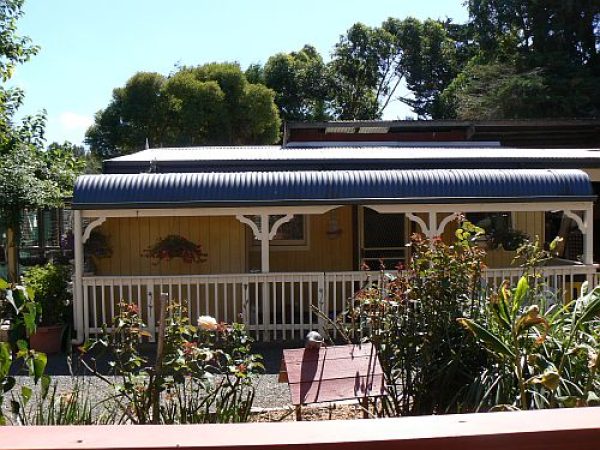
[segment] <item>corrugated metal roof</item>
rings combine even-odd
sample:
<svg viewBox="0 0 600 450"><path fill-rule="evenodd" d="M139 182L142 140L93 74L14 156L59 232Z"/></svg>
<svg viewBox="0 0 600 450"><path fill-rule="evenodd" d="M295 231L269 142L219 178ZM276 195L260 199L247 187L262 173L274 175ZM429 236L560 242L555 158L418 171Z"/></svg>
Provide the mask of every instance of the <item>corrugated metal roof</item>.
<svg viewBox="0 0 600 450"><path fill-rule="evenodd" d="M85 175L78 178L74 191L73 208L78 209L199 207L271 205L385 203L441 203L539 201L557 200L562 201L588 200L592 198L592 188L588 177L584 172L576 170L343 170L335 171L228 172L212 173L132 174Z"/></svg>
<svg viewBox="0 0 600 450"><path fill-rule="evenodd" d="M104 166L105 173L138 173L148 171L151 165L160 173L179 172L226 171L277 171L286 170L387 169L439 169L444 168L487 169L511 168L515 169L574 168L591 168L600 167L600 149L534 149L501 147L493 143L424 143L420 145L375 145L349 146L317 143L314 147L294 147L283 148L274 146L254 147L204 147L151 149L105 161Z"/></svg>

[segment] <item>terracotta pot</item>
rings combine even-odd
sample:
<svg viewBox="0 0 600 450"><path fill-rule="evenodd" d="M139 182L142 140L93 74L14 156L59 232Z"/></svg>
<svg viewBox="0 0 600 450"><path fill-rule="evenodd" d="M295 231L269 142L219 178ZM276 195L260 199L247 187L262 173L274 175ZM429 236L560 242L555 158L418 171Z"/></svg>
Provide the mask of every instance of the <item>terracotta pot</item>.
<svg viewBox="0 0 600 450"><path fill-rule="evenodd" d="M48 354L57 353L61 352L61 348L63 329L63 325L55 325L51 326L39 326L35 334L31 335L29 339L31 349Z"/></svg>

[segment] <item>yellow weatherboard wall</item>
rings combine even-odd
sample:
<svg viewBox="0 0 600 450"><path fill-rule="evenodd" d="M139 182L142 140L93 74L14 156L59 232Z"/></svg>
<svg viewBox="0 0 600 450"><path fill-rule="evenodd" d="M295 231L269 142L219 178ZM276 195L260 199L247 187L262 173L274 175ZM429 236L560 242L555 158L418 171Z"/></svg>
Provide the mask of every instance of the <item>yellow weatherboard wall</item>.
<svg viewBox="0 0 600 450"><path fill-rule="evenodd" d="M110 218L98 229L109 238L113 252L112 257L98 260L96 275L177 275L221 273L246 273L246 227L233 217L225 216L217 217L159 217L137 218ZM181 258L158 262L143 256L144 250L169 234L177 234L203 247L204 252L208 254L206 263L184 263Z"/></svg>
<svg viewBox="0 0 600 450"><path fill-rule="evenodd" d="M296 248L283 246L272 245L270 253L270 271L275 272L283 272L294 271L299 272L322 271L353 271L353 229L352 206L345 206L336 209L336 217L341 233L335 239L331 239L327 234L331 218L330 213L308 216L308 245ZM260 270L260 246L252 245L250 232L249 244L250 248L249 254L250 270Z"/></svg>
<svg viewBox="0 0 600 450"><path fill-rule="evenodd" d="M260 269L260 247L252 244L252 234L249 228L233 217L221 216L217 217L158 217L136 218L110 218L98 229L108 237L113 251L112 257L98 260L96 275L176 275L242 273ZM271 272L338 271L356 270L355 251L357 235L353 229L352 206L337 208L337 221L342 231L334 240L327 233L330 222L330 213L308 216L308 244L298 248L272 245L270 253ZM156 264L152 259L142 256L144 250L161 238L170 234L178 234L203 247L208 256L205 263L186 263L178 258ZM543 212L514 212L512 224L514 228L523 231L533 238L537 235L544 240L545 217ZM485 263L490 267L509 267L515 253L500 249L488 250ZM447 242L453 242L457 222L451 221L446 227L442 238ZM439 214L438 221L442 220L445 215Z"/></svg>

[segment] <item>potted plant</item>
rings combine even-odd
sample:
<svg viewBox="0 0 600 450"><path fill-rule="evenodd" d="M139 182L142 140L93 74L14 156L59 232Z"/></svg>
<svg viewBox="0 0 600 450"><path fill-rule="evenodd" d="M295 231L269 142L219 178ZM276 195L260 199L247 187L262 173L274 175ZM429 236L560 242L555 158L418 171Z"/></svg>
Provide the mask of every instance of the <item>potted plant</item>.
<svg viewBox="0 0 600 450"><path fill-rule="evenodd" d="M504 250L511 251L516 251L529 237L527 234L521 231L510 228L501 236L501 244Z"/></svg>
<svg viewBox="0 0 600 450"><path fill-rule="evenodd" d="M112 249L110 245L108 237L99 230L93 230L84 245L84 253L85 257L84 266L84 272L95 273L97 262L100 259L112 257Z"/></svg>
<svg viewBox="0 0 600 450"><path fill-rule="evenodd" d="M143 256L156 260L154 264L158 264L163 260L169 261L173 258L180 258L187 263L197 262L201 263L207 261L207 253L204 252L202 246L194 243L187 239L181 236L172 234L163 238L159 238L156 243L144 250Z"/></svg>
<svg viewBox="0 0 600 450"><path fill-rule="evenodd" d="M46 353L56 353L60 351L65 327L69 320L71 303L72 299L70 285L71 270L68 266L49 264L33 267L26 272L24 276L25 285L35 292L35 301L37 309L38 325L36 332L29 336L30 344L32 349Z"/></svg>

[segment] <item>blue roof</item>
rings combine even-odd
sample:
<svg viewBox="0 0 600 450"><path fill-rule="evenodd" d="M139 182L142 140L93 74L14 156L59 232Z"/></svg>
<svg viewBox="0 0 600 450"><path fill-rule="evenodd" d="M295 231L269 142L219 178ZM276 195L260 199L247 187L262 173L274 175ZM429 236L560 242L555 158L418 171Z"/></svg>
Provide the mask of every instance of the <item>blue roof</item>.
<svg viewBox="0 0 600 450"><path fill-rule="evenodd" d="M594 196L588 175L579 170L441 169L437 170L354 170L197 173L84 175L77 179L72 206L76 209L100 209L202 207L332 204L431 203L505 202L565 201L592 200Z"/></svg>

